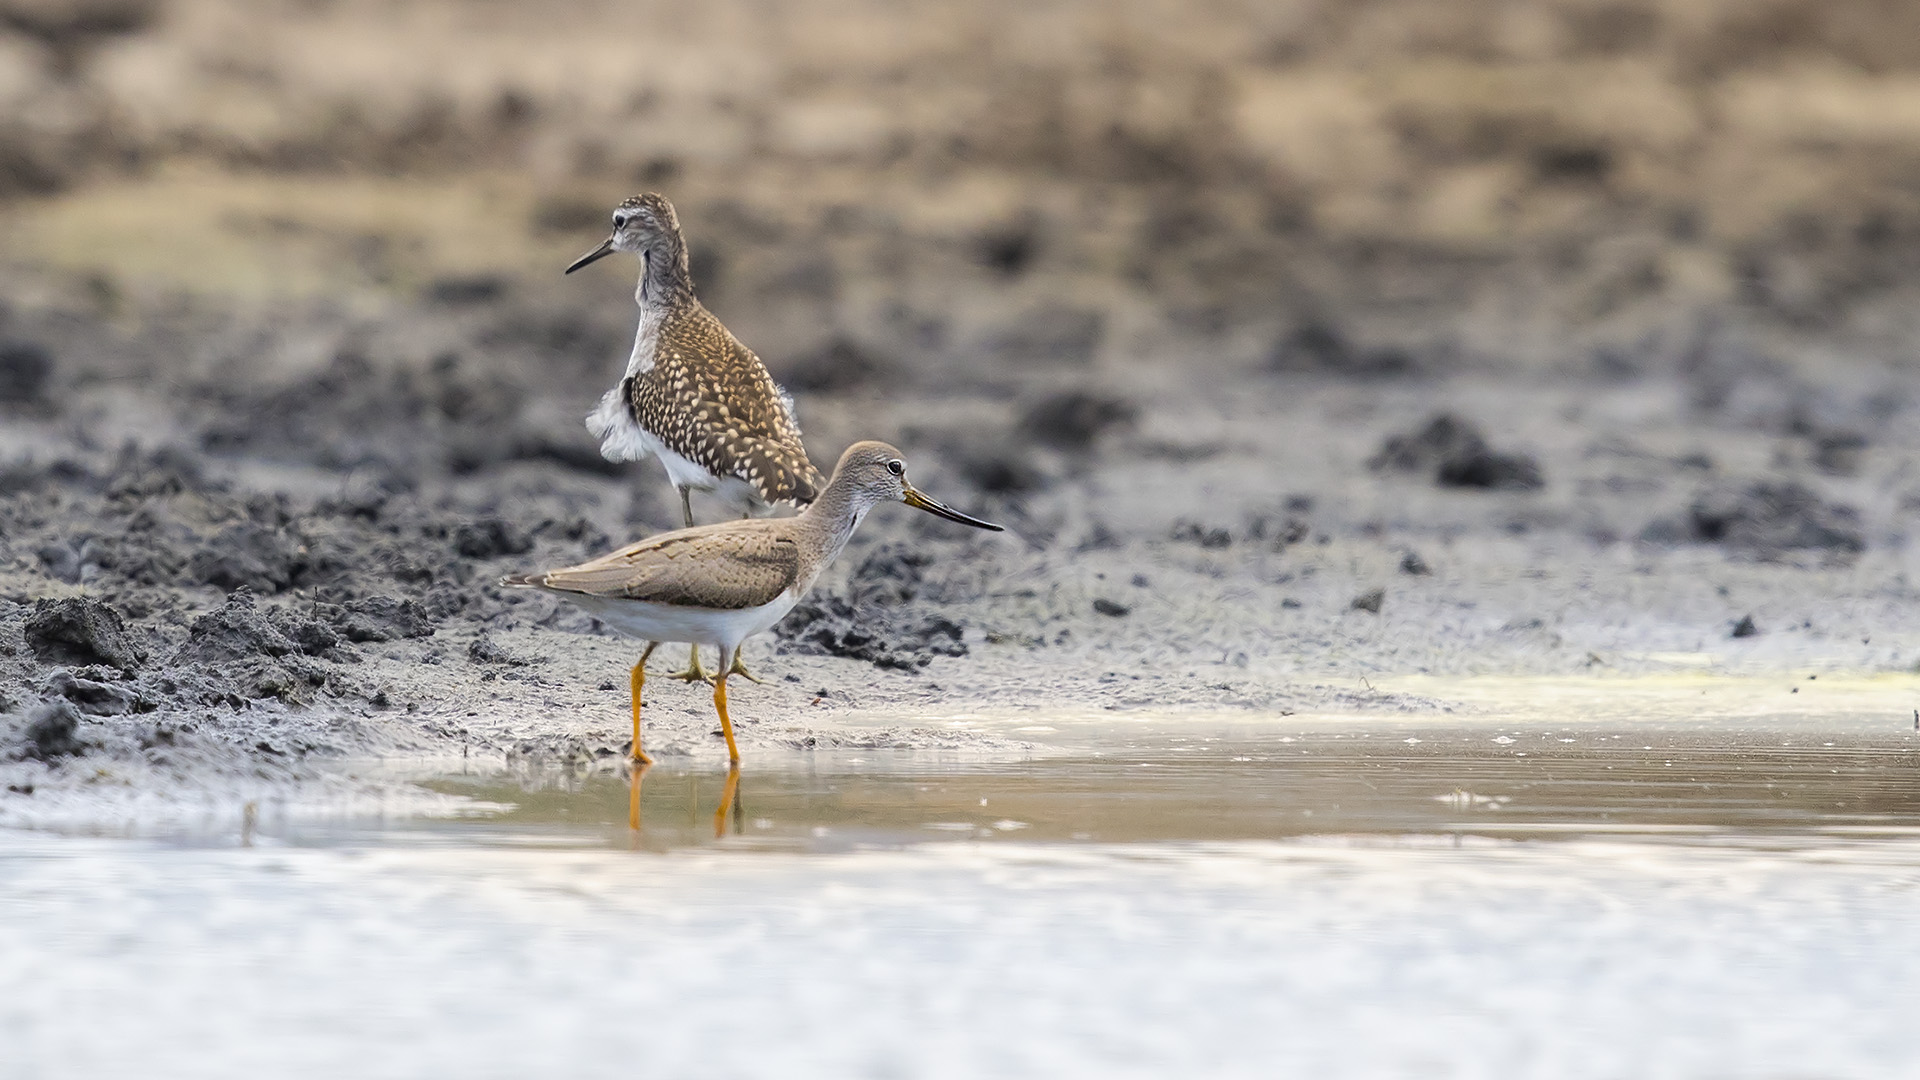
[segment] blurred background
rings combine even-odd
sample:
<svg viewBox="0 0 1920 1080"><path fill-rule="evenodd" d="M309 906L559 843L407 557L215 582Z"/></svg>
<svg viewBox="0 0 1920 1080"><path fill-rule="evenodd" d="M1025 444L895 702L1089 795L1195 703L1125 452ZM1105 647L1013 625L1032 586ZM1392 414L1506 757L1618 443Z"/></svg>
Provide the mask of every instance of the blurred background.
<svg viewBox="0 0 1920 1080"><path fill-rule="evenodd" d="M1920 181L1920 7L1897 0L1275 0L1271 2L700 3L468 0L2 0L0 11L0 221L13 303L135 311L160 302L475 303L537 288L617 337L619 273L560 289L559 266L600 239L611 204L638 189L661 189L682 209L703 297L751 344L806 388L850 382L889 362L913 371L995 357L1073 367L1144 358L1387 375L1509 365L1616 376L1698 362L1702 336L1750 327L1784 353L1841 335L1865 354L1897 357L1910 337Z"/></svg>

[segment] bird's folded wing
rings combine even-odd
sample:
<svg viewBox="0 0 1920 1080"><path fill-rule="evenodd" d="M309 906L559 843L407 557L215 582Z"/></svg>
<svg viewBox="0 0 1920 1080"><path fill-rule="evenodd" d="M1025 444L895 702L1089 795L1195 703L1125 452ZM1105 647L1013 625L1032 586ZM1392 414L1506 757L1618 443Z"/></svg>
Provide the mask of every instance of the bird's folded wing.
<svg viewBox="0 0 1920 1080"><path fill-rule="evenodd" d="M811 503L824 486L824 480L797 446L773 439L742 434L724 442L717 433L700 439L694 450L697 460L719 462L719 466L708 466L721 475L730 475L750 483L762 499L770 503L787 502L801 507Z"/></svg>
<svg viewBox="0 0 1920 1080"><path fill-rule="evenodd" d="M631 411L666 447L720 477L734 477L750 483L764 501L807 505L817 496L826 479L807 457L789 399L771 378L761 361L709 313L700 307L664 331L652 374L631 384Z"/></svg>
<svg viewBox="0 0 1920 1080"><path fill-rule="evenodd" d="M757 532L741 533L737 528L724 531L690 530L645 540L583 564L546 573L539 584L553 590L681 606L734 611L771 603L796 582L799 570L799 552L792 540Z"/></svg>

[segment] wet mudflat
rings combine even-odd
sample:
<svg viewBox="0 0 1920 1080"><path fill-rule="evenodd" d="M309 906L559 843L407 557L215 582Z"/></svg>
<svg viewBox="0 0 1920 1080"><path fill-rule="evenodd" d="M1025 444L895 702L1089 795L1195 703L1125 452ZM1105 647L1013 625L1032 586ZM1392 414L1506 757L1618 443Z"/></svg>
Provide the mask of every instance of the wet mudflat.
<svg viewBox="0 0 1920 1080"><path fill-rule="evenodd" d="M1026 716L949 721L1033 740L1025 753L850 751L751 755L715 838L725 776L715 761L667 758L643 777L636 834L625 770L516 762L419 767L425 787L467 800L471 814L444 820L334 820L263 806L253 830L155 842L0 833L0 1040L15 1048L0 1076L468 1075L1107 1076L1194 1074L1676 1076L1900 1076L1920 1054L1912 957L1920 954L1920 734L1870 715L1659 722L1328 718L1101 720Z"/></svg>

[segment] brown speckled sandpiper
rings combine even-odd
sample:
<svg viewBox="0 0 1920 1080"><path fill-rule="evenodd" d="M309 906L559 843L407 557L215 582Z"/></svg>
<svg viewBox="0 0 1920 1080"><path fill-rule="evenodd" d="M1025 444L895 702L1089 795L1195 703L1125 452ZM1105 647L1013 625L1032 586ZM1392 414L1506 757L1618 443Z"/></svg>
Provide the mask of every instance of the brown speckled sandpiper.
<svg viewBox="0 0 1920 1080"><path fill-rule="evenodd" d="M697 299L689 271L687 250L672 204L654 192L625 199L614 212L612 233L601 245L569 266L568 274L616 251L637 252L642 269L636 294L640 318L634 346L621 383L606 394L586 424L602 440L602 454L613 461L659 457L682 500L684 525L691 528L690 491L709 491L745 510L758 511L778 502L802 507L814 499L825 479L807 457L789 398L775 383L758 357L741 343Z"/></svg>
<svg viewBox="0 0 1920 1080"><path fill-rule="evenodd" d="M690 274L687 249L673 206L658 193L646 193L624 200L613 212L611 234L602 244L566 268L569 274L615 252L636 252L642 267L635 296L641 313L635 340L622 380L604 396L585 424L601 441L601 454L614 462L658 457L681 498L684 527L694 527L690 496L695 489L713 493L746 514L759 514L778 502L802 507L812 502L826 480L807 457L789 396L775 383L762 362L698 301ZM703 678L696 647L680 679Z"/></svg>
<svg viewBox="0 0 1920 1080"><path fill-rule="evenodd" d="M891 445L867 440L846 450L824 490L798 517L736 520L656 535L580 565L501 579L501 586L540 588L580 605L606 623L649 644L630 671L634 761L651 763L642 748L640 723L644 665L658 642L667 641L714 645L721 651L712 696L733 766L739 761L726 703L726 678L743 640L768 629L786 615L839 553L872 506L895 500L963 524L997 532L1002 527L961 513L917 491L906 479L902 456Z"/></svg>

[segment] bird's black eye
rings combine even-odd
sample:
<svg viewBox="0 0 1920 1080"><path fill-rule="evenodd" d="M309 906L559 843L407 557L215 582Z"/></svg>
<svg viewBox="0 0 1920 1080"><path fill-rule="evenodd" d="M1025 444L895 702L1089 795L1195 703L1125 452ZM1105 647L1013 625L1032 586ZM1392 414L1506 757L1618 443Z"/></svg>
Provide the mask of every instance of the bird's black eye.
<svg viewBox="0 0 1920 1080"><path fill-rule="evenodd" d="M895 459L887 462L887 468L890 473L897 477L904 475L904 465L901 460Z"/></svg>
<svg viewBox="0 0 1920 1080"><path fill-rule="evenodd" d="M624 228L628 222L628 218L623 215L616 215L613 219L613 225L616 231Z"/></svg>

